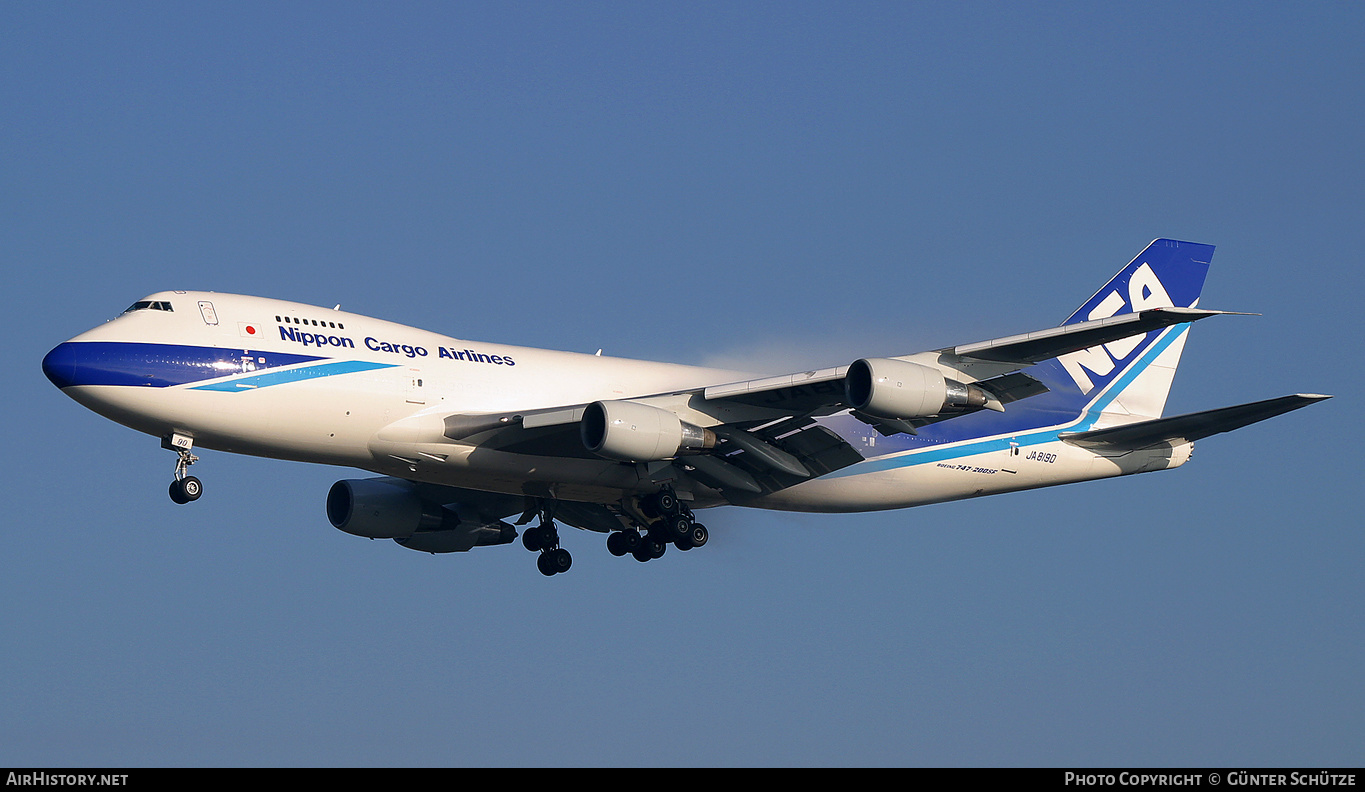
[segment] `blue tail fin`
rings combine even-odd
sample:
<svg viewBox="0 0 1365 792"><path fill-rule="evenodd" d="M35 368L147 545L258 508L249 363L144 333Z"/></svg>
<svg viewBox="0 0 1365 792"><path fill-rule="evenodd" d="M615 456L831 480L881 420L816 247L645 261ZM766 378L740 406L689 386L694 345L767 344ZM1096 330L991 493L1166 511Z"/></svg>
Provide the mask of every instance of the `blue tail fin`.
<svg viewBox="0 0 1365 792"><path fill-rule="evenodd" d="M1072 407L1099 413L1150 418L1161 416L1190 324L1181 324L1064 355L1038 365L1033 373ZM1068 318L1063 325L1163 307L1196 307L1214 250L1214 246L1159 238L1153 242Z"/></svg>
<svg viewBox="0 0 1365 792"><path fill-rule="evenodd" d="M1063 325L1094 319L1100 319L1155 307L1195 307L1200 296L1215 246L1167 239L1159 239L1154 241L1068 318Z"/></svg>

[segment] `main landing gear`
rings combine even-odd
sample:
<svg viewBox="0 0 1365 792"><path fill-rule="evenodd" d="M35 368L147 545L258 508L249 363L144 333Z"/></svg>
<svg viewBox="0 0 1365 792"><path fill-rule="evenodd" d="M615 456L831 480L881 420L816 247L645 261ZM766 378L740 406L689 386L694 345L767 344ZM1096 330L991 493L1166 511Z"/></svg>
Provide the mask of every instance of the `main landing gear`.
<svg viewBox="0 0 1365 792"><path fill-rule="evenodd" d="M637 517L645 517L645 524L611 532L606 541L607 548L615 557L629 555L642 562L662 557L670 544L684 551L705 545L709 537L706 527L696 521L691 510L679 500L670 488L640 499ZM522 543L527 550L539 553L537 565L542 574L550 576L567 571L573 563L569 552L559 546L559 534L553 519L554 500L538 505L539 523L522 531ZM529 521L536 511L528 511L523 520Z"/></svg>
<svg viewBox="0 0 1365 792"><path fill-rule="evenodd" d="M695 521L692 511L676 497L672 491L667 489L640 499L640 511L652 520L643 535L635 528L611 533L607 540L607 549L615 556L630 555L640 562L644 562L662 557L670 543L683 551L706 545L709 535L705 526Z"/></svg>
<svg viewBox="0 0 1365 792"><path fill-rule="evenodd" d="M522 532L522 542L526 549L540 554L537 560L537 567L544 576L551 576L567 571L573 562L570 553L559 546L559 536L549 508L541 511L541 523Z"/></svg>
<svg viewBox="0 0 1365 792"><path fill-rule="evenodd" d="M162 440L163 447L177 452L178 457L175 472L175 477L169 488L169 496L176 504L185 504L196 500L202 495L203 487L199 478L187 475L188 467L198 461L198 457L190 453L194 439L178 434L172 434Z"/></svg>

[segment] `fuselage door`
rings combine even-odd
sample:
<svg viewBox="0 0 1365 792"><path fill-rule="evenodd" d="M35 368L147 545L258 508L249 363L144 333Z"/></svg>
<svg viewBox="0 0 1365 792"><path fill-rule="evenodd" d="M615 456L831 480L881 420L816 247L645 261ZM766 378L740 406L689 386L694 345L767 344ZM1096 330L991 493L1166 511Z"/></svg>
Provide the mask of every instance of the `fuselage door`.
<svg viewBox="0 0 1365 792"><path fill-rule="evenodd" d="M406 402L413 404L426 404L426 399L424 389L424 383L421 369L415 368L408 368L406 371Z"/></svg>
<svg viewBox="0 0 1365 792"><path fill-rule="evenodd" d="M210 301L199 301L198 304L203 319L207 325L215 326L219 324L214 307Z"/></svg>

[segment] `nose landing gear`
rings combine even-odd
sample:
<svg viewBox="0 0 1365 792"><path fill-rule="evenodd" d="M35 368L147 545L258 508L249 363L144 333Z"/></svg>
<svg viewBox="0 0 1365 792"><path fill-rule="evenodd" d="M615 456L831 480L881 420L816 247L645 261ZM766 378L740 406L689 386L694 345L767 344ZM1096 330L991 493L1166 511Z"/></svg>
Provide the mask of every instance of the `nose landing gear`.
<svg viewBox="0 0 1365 792"><path fill-rule="evenodd" d="M178 504L185 504L196 500L202 495L203 487L199 478L187 475L188 467L198 461L198 457L189 452L193 444L193 438L176 433L162 439L162 447L176 451L178 456L174 479L169 486L169 495L172 501Z"/></svg>

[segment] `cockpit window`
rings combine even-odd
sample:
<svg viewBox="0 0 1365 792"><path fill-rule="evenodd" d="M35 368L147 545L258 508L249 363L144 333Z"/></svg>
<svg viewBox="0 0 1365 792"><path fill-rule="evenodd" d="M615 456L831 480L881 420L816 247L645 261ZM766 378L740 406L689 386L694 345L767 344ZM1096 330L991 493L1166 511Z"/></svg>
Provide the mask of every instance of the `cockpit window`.
<svg viewBox="0 0 1365 792"><path fill-rule="evenodd" d="M174 311L169 301L137 301L123 313L127 313L142 310L156 310L170 312Z"/></svg>

